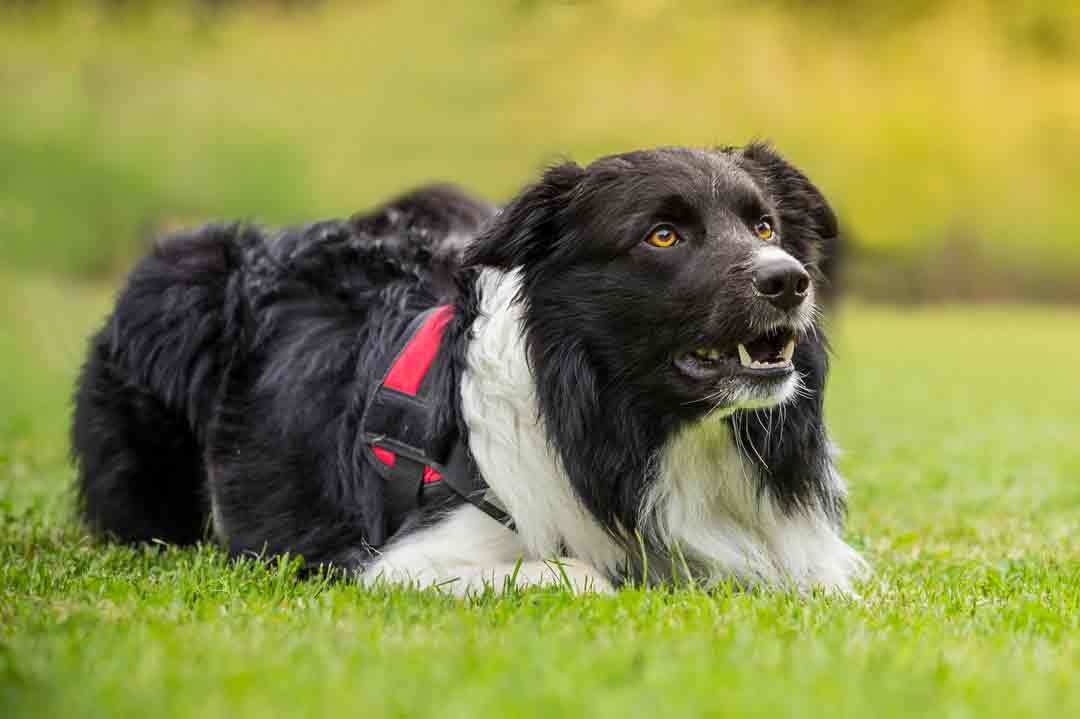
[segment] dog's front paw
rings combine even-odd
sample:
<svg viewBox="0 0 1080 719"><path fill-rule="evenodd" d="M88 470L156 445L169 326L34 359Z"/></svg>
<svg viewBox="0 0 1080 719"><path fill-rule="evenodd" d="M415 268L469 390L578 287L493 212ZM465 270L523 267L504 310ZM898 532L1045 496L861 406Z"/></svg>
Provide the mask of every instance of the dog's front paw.
<svg viewBox="0 0 1080 719"><path fill-rule="evenodd" d="M464 596L492 589L497 591L512 587L523 589L537 587L561 587L577 594L614 592L614 587L606 575L584 561L566 557L548 560L531 560L488 567L464 566L434 567L429 565L403 566L382 560L369 567L358 577L362 586L370 587L385 583L419 589L434 588L460 596Z"/></svg>
<svg viewBox="0 0 1080 719"><path fill-rule="evenodd" d="M543 577L537 584L559 585L576 593L613 593L615 589L607 575L598 570L588 563L581 560L567 557L562 557L537 563L542 567Z"/></svg>

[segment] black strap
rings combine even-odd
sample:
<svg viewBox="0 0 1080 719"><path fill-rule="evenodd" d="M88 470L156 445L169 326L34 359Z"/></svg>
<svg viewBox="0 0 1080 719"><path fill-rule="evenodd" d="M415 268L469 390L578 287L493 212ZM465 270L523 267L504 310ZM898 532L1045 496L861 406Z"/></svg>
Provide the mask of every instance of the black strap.
<svg viewBox="0 0 1080 719"><path fill-rule="evenodd" d="M465 500L508 528L515 529L513 518L501 507L488 500L489 488L480 475L463 443L457 440L453 445L448 459L443 469L444 482L457 494Z"/></svg>
<svg viewBox="0 0 1080 719"><path fill-rule="evenodd" d="M405 456L398 455L395 464L390 470L390 478L385 484L385 500L389 508L404 508L415 507L419 504L423 483L423 464Z"/></svg>

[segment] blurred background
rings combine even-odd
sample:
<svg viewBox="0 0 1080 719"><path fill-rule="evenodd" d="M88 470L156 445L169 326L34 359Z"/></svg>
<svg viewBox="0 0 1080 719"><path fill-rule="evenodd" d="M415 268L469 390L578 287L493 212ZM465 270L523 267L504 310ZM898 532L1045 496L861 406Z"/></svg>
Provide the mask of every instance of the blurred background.
<svg viewBox="0 0 1080 719"><path fill-rule="evenodd" d="M276 224L347 215L422 181L448 178L497 201L506 199L548 162L563 156L585 163L599 155L653 144L736 144L767 138L817 182L837 208L851 241L847 290L860 297L890 302L1080 299L1080 4L1045 0L927 0L882 4L857 0L762 0L598 2L303 2L0 1L0 278L35 276L114 283L157 232L217 217L241 217Z"/></svg>

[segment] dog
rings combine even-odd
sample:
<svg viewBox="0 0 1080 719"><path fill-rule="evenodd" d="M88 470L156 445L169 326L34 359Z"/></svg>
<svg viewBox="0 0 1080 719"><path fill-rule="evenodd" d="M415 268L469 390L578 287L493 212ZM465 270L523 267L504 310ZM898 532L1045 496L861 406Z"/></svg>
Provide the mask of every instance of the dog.
<svg viewBox="0 0 1080 719"><path fill-rule="evenodd" d="M424 188L347 221L327 221L275 233L245 224L218 224L165 238L134 269L103 329L94 337L77 385L72 435L82 517L93 531L118 540L193 543L212 535L233 555L301 555L308 567L333 567L366 584L389 582L468 593L513 586L563 585L579 591L608 591L630 583L682 583L850 593L864 561L841 537L847 496L822 415L828 353L815 306L821 266L838 234L836 215L811 181L766 143L741 147L651 149L553 166L500 210L449 185Z"/></svg>

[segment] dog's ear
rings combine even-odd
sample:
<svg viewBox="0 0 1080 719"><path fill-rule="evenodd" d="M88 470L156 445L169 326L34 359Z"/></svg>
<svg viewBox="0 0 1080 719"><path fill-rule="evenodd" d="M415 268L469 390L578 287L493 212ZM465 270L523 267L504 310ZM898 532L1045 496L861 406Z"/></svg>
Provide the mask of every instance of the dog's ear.
<svg viewBox="0 0 1080 719"><path fill-rule="evenodd" d="M838 222L835 214L818 188L801 172L765 143L754 143L742 149L738 156L741 165L748 170L765 193L769 195L779 212L782 229L781 242L786 249L816 271L823 257L833 256L834 245L838 242Z"/></svg>
<svg viewBox="0 0 1080 719"><path fill-rule="evenodd" d="M525 189L498 214L486 230L477 237L466 251L464 264L495 267L506 270L525 265L533 261L549 257L558 250L560 210L566 207L585 171L575 163L568 162L548 169L537 183Z"/></svg>

